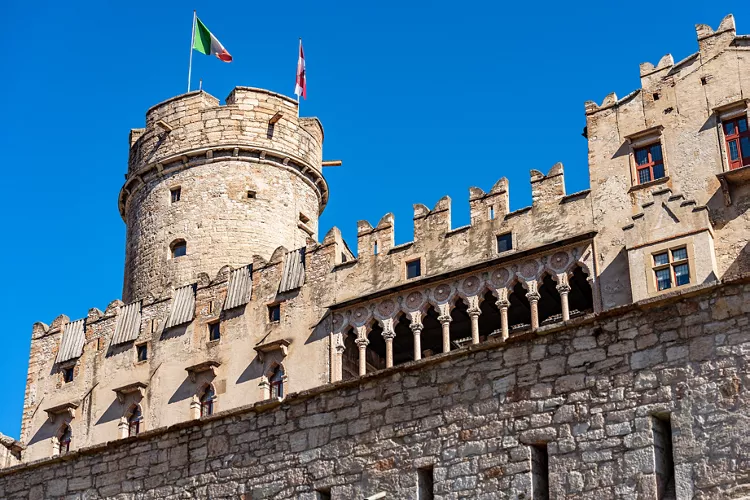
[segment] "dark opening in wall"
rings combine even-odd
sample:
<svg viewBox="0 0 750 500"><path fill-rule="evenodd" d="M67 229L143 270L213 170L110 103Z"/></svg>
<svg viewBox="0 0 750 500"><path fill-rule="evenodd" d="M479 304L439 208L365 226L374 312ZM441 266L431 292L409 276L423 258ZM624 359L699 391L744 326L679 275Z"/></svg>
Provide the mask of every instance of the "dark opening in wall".
<svg viewBox="0 0 750 500"><path fill-rule="evenodd" d="M415 278L421 276L421 259L416 259L406 263L406 278L409 279Z"/></svg>
<svg viewBox="0 0 750 500"><path fill-rule="evenodd" d="M418 491L417 500L434 500L434 473L432 467L427 467L425 468L421 468L417 470L417 485Z"/></svg>
<svg viewBox="0 0 750 500"><path fill-rule="evenodd" d="M209 323L208 325L209 337L209 341L219 341L221 336L220 331L220 321L215 321L217 322Z"/></svg>
<svg viewBox="0 0 750 500"><path fill-rule="evenodd" d="M660 98L660 94L658 93L654 93L653 95L653 99L654 101L658 101Z"/></svg>
<svg viewBox="0 0 750 500"><path fill-rule="evenodd" d="M141 362L142 361L146 361L148 358L148 351L147 344L136 345L137 353L137 361Z"/></svg>
<svg viewBox="0 0 750 500"><path fill-rule="evenodd" d="M413 333L410 326L411 322L405 313L401 312L396 319L394 330L396 335L393 341L393 358L394 366L414 360L414 342Z"/></svg>
<svg viewBox="0 0 750 500"><path fill-rule="evenodd" d="M255 199L256 197L256 192L252 190L248 190L247 193L247 199Z"/></svg>
<svg viewBox="0 0 750 500"><path fill-rule="evenodd" d="M272 304L268 306L268 312L269 322L274 323L280 322L280 304Z"/></svg>
<svg viewBox="0 0 750 500"><path fill-rule="evenodd" d="M65 367L67 368L63 368L63 381L66 383L72 382L74 378L74 367Z"/></svg>
<svg viewBox="0 0 750 500"><path fill-rule="evenodd" d="M497 299L490 290L484 294L480 307L481 313L479 317L479 329L480 341L485 341L492 333L501 330L501 325L500 312L496 304Z"/></svg>
<svg viewBox="0 0 750 500"><path fill-rule="evenodd" d="M177 258L186 255L186 241L182 239L178 239L173 241L170 245L170 247L172 258Z"/></svg>
<svg viewBox="0 0 750 500"><path fill-rule="evenodd" d="M423 329L420 336L421 340L422 358L427 357L431 355L441 353L442 351L442 328L438 318L438 314L434 307L430 306L422 318Z"/></svg>
<svg viewBox="0 0 750 500"><path fill-rule="evenodd" d="M660 500L673 500L676 498L675 483L675 474L673 454L672 435L671 419L669 414L652 416L652 428L654 447L654 460L657 490L657 498Z"/></svg>
<svg viewBox="0 0 750 500"><path fill-rule="evenodd" d="M342 358L342 378L345 380L358 377L358 347L356 344L356 334L353 328L351 328L345 333L344 344L345 349Z"/></svg>
<svg viewBox="0 0 750 500"><path fill-rule="evenodd" d="M572 274L569 278L569 284L571 288L569 295L569 308L571 317L580 314L591 312L593 311L593 293L585 272L580 266L576 266Z"/></svg>
<svg viewBox="0 0 750 500"><path fill-rule="evenodd" d="M538 290L540 297L538 304L539 323L541 324L558 322L562 320L562 307L561 298L557 289L557 282L555 282L551 275L546 274Z"/></svg>
<svg viewBox="0 0 750 500"><path fill-rule="evenodd" d="M512 233L505 233L496 237L497 245L497 249L498 253L502 253L513 249L512 240Z"/></svg>
<svg viewBox="0 0 750 500"><path fill-rule="evenodd" d="M330 488L324 488L326 489L322 489L316 490L316 499L319 500L331 500L331 495Z"/></svg>
<svg viewBox="0 0 750 500"><path fill-rule="evenodd" d="M171 203L175 203L179 201L180 201L181 195L181 188L178 186L170 189L170 193Z"/></svg>
<svg viewBox="0 0 750 500"><path fill-rule="evenodd" d="M386 345L385 340L382 334L383 330L378 321L375 321L367 337L369 342L366 352L367 366L367 373L377 370L384 369L386 365L385 361L386 355Z"/></svg>
<svg viewBox="0 0 750 500"><path fill-rule="evenodd" d="M510 306L508 312L508 324L510 329L518 329L530 326L531 322L531 311L529 302L526 296L527 291L519 281L514 287L511 294L509 296Z"/></svg>
<svg viewBox="0 0 750 500"><path fill-rule="evenodd" d="M532 500L549 500L549 488L548 455L547 443L534 445L530 446L531 456L532 482Z"/></svg>
<svg viewBox="0 0 750 500"><path fill-rule="evenodd" d="M470 318L467 312L468 307L462 298L458 297L451 312L450 337L451 349L459 348L467 343L471 343L471 323Z"/></svg>

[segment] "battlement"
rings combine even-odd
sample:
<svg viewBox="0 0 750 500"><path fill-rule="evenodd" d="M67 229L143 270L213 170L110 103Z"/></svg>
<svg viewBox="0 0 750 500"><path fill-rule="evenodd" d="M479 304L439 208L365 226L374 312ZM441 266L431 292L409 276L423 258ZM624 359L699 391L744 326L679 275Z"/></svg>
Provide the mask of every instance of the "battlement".
<svg viewBox="0 0 750 500"><path fill-rule="evenodd" d="M734 16L730 13L720 23L715 32L709 25L701 24L696 25L696 33L699 48L698 52L687 57L675 64L673 56L669 54L664 55L655 66L652 62L640 63L641 88L645 91L658 91L663 88L673 87L675 82L698 70L724 51L750 46L745 37L737 37ZM624 99L618 100L616 94L612 93L605 97L601 104L590 101L585 102L585 110L587 115L603 111L620 104L634 94L631 94ZM706 78L705 73L701 77Z"/></svg>

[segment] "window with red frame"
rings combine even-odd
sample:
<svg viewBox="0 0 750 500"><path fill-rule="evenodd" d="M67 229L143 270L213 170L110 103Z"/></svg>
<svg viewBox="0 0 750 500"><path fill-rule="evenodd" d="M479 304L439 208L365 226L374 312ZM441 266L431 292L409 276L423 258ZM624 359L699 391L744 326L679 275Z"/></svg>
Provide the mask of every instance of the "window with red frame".
<svg viewBox="0 0 750 500"><path fill-rule="evenodd" d="M69 425L65 425L60 435L59 442L59 454L65 454L69 453L70 449L70 445L72 440L72 433L71 429Z"/></svg>
<svg viewBox="0 0 750 500"><path fill-rule="evenodd" d="M663 161L662 148L660 143L656 143L644 147L635 149L634 153L636 164L638 184L642 184L665 177L665 171Z"/></svg>
<svg viewBox="0 0 750 500"><path fill-rule="evenodd" d="M135 406L128 420L129 427L128 428L128 434L130 437L138 435L140 432L140 428L143 417L142 412L139 406Z"/></svg>
<svg viewBox="0 0 750 500"><path fill-rule="evenodd" d="M272 398L284 398L284 390L283 386L284 372L283 368L281 366L277 366L272 375L270 379L270 383L271 395Z"/></svg>
<svg viewBox="0 0 750 500"><path fill-rule="evenodd" d="M750 166L750 130L748 127L748 121L747 116L743 116L723 122L727 152L730 169L736 169L745 166Z"/></svg>

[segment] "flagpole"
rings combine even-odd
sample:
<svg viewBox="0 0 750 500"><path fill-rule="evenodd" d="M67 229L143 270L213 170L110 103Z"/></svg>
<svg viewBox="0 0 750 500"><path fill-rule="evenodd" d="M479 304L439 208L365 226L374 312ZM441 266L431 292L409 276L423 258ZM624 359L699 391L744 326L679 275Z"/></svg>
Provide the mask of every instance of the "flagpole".
<svg viewBox="0 0 750 500"><path fill-rule="evenodd" d="M297 116L299 120L300 114L300 95L298 92L297 97L297 105L298 103L297 110ZM298 58L298 66L297 70L299 73L299 65L300 49L302 45L301 37L299 37Z"/></svg>
<svg viewBox="0 0 750 500"><path fill-rule="evenodd" d="M195 34L195 29L197 14L195 9L194 13L192 25L191 40L190 51L189 66L188 77L187 92L190 92L191 80L192 62L193 50Z"/></svg>

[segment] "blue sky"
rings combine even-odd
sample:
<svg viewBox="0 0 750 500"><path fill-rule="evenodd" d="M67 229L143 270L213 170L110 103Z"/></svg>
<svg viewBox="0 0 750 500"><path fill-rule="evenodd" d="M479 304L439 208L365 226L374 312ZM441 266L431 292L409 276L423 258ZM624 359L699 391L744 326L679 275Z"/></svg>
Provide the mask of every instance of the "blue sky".
<svg viewBox="0 0 750 500"><path fill-rule="evenodd" d="M326 132L325 159L343 159L344 167L325 169L332 196L319 224L321 237L335 224L356 250L356 220L365 219L374 224L387 212L395 213L397 244L412 240L412 203L432 206L446 193L453 199L453 227L468 224L468 190L471 185L487 190L503 175L509 178L512 210L530 204L529 169L548 170L556 161L564 162L568 193L588 188L586 140L580 135L585 123L583 102L600 101L614 90L620 97L639 87L639 62L656 62L669 51L677 61L698 50L693 25L702 22L716 28L727 12L735 13L739 33L750 33L750 2L534 2L384 2L212 2L197 13L235 58L229 65L195 52L193 71L195 87L202 77L204 90L223 100L235 85L263 87L289 95L293 92L298 37L303 36L308 69L308 100L302 103L302 115L320 117ZM127 165L127 139L130 128L143 127L146 108L186 90L192 7L184 2L49 2L8 0L0 5L4 28L0 34L0 95L3 113L0 129L4 190L0 202L3 241L0 252L5 278L0 294L4 312L0 351L4 356L4 411L0 412L0 433L19 436L32 323L49 323L62 312L77 320L93 307L102 309L121 294L125 228L117 209L117 197Z"/></svg>

